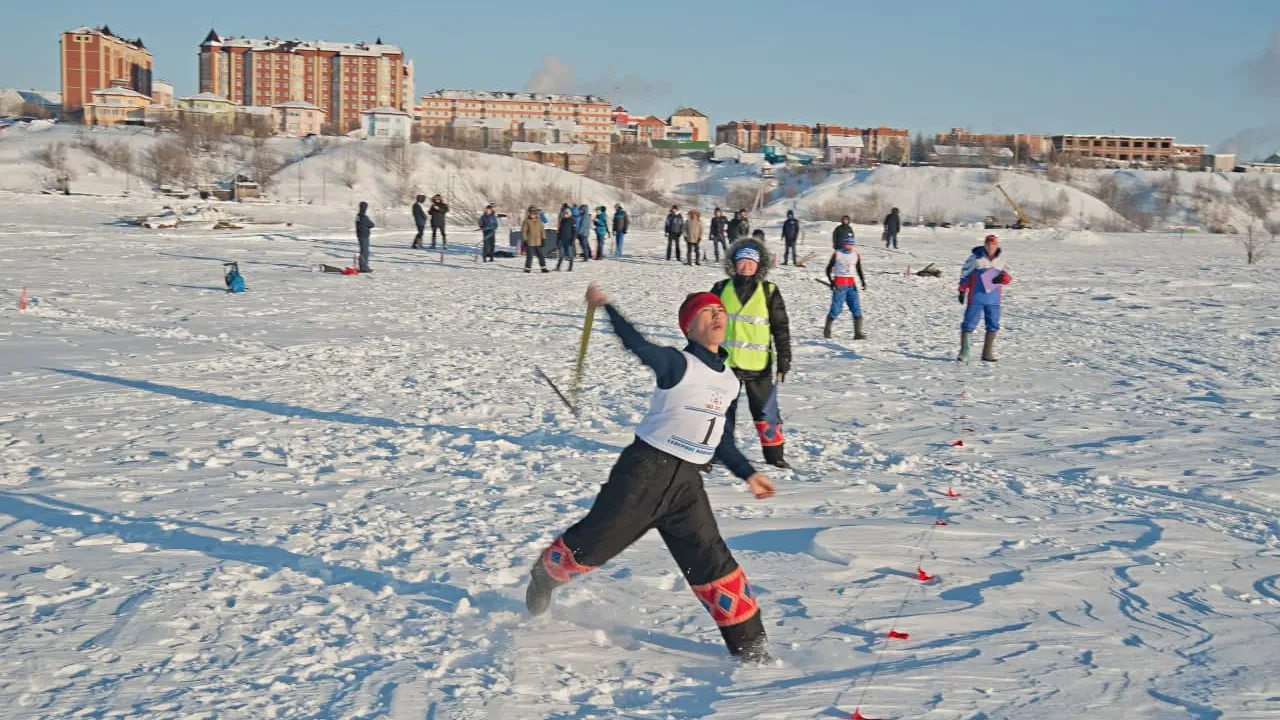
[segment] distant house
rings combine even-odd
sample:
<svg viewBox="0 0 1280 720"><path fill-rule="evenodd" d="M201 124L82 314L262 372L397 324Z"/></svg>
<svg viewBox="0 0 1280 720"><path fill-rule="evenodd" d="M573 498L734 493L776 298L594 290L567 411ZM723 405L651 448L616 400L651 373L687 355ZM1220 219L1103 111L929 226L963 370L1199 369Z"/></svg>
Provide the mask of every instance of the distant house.
<svg viewBox="0 0 1280 720"><path fill-rule="evenodd" d="M581 174L586 172L590 151L590 145L583 143L535 143L519 141L511 144L510 153L512 157L558 168Z"/></svg>
<svg viewBox="0 0 1280 720"><path fill-rule="evenodd" d="M207 124L230 127L234 124L236 115L236 104L230 100L210 92L203 92L198 94L179 98L177 102L179 118L184 122L195 124Z"/></svg>
<svg viewBox="0 0 1280 720"><path fill-rule="evenodd" d="M1211 154L1207 153L1202 155L1201 164L1201 169L1208 172L1230 172L1237 166L1237 155L1234 153L1221 153Z"/></svg>
<svg viewBox="0 0 1280 720"><path fill-rule="evenodd" d="M987 167L996 166L1007 167L1012 165L1015 157L1013 150L1005 147L962 146L954 145L934 145L933 150L928 159L944 167Z"/></svg>
<svg viewBox="0 0 1280 720"><path fill-rule="evenodd" d="M680 142L695 142L696 129L688 126L668 126L665 130L665 140Z"/></svg>
<svg viewBox="0 0 1280 720"><path fill-rule="evenodd" d="M710 152L709 161L717 163L732 161L736 161L742 156L744 152L743 148L731 143L722 143L715 146Z"/></svg>
<svg viewBox="0 0 1280 720"><path fill-rule="evenodd" d="M302 101L291 101L272 105L272 128L275 133L290 137L303 137L320 134L325 123L325 114L323 110L314 104Z"/></svg>
<svg viewBox="0 0 1280 720"><path fill-rule="evenodd" d="M826 154L826 161L832 165L845 165L856 164L861 161L864 145L862 138L858 136L830 136L827 141Z"/></svg>
<svg viewBox="0 0 1280 720"><path fill-rule="evenodd" d="M374 108L361 112L361 129L365 137L377 139L401 139L407 142L411 137L412 118L408 113L402 110L386 106Z"/></svg>
<svg viewBox="0 0 1280 720"><path fill-rule="evenodd" d="M668 118L667 125L671 128L680 128L687 129L689 133L688 141L711 141L709 118L706 115L692 108L685 107L677 110ZM685 139L683 138L671 138L675 139Z"/></svg>
<svg viewBox="0 0 1280 720"><path fill-rule="evenodd" d="M540 143L573 143L580 142L583 138L583 128L573 120L526 120L520 123L520 140L525 142Z"/></svg>
<svg viewBox="0 0 1280 720"><path fill-rule="evenodd" d="M157 106L164 108L173 108L175 100L174 93L174 86L167 81L161 80L153 80L151 84L151 104Z"/></svg>
<svg viewBox="0 0 1280 720"><path fill-rule="evenodd" d="M507 120L499 118L460 118L450 122L449 126L452 139L456 142L485 149L504 147L510 135L510 124Z"/></svg>
<svg viewBox="0 0 1280 720"><path fill-rule="evenodd" d="M91 100L83 106L85 123L94 126L106 126L122 124L144 124L146 120L146 109L151 103L151 97L125 87L113 87L90 92Z"/></svg>
<svg viewBox="0 0 1280 720"><path fill-rule="evenodd" d="M763 144L761 150L767 161L772 162L780 162L784 160L790 151L787 145L780 140L774 139Z"/></svg>

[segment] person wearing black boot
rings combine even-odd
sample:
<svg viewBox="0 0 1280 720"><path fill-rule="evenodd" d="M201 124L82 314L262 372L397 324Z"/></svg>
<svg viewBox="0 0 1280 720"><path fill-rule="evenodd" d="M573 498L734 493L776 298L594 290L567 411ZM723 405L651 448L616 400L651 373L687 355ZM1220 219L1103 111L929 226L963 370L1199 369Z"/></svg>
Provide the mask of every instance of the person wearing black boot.
<svg viewBox="0 0 1280 720"><path fill-rule="evenodd" d="M839 315L843 306L847 305L854 319L855 333L854 340L865 340L862 323L862 311L858 293L857 280L862 279L862 290L867 289L859 254L855 249L855 239L852 234L843 239L843 248L834 253L826 268L826 273L832 292L832 298L824 329L824 338L832 338L832 324Z"/></svg>
<svg viewBox="0 0 1280 720"><path fill-rule="evenodd" d="M664 228L667 238L666 260L671 261L673 249L676 261L681 261L681 243L684 230L684 219L678 211L678 206L673 205L665 221Z"/></svg>
<svg viewBox="0 0 1280 720"><path fill-rule="evenodd" d="M566 207L561 210L557 232L557 239L559 254L556 265L555 270L560 272L562 263L567 259L569 273L573 270L575 251L575 242L577 230L577 223L570 208Z"/></svg>
<svg viewBox="0 0 1280 720"><path fill-rule="evenodd" d="M729 278L715 284L711 290L725 305L729 320L724 344L729 354L727 362L744 384L750 412L758 434L765 462L780 468L789 468L784 458L784 439L780 415L766 413L766 407L774 396L774 355L777 362L777 382L782 383L790 369L792 359L788 315L779 289L765 279L773 260L763 240L752 237L740 240L730 247L723 264Z"/></svg>
<svg viewBox="0 0 1280 720"><path fill-rule="evenodd" d="M800 227L799 222L795 217L793 210L787 210L787 217L782 227L782 238L784 242L784 255L782 264L786 265L789 257L793 265L798 263L797 254L797 245Z"/></svg>
<svg viewBox="0 0 1280 720"><path fill-rule="evenodd" d="M371 231L375 226L373 222L367 215L368 203L362 200L358 207L358 213L355 220L355 227L359 248L358 273L371 273L372 271L369 265L369 260L371 252Z"/></svg>
<svg viewBox="0 0 1280 720"><path fill-rule="evenodd" d="M722 261L720 256L722 250L727 253L727 243L726 241L729 219L725 217L721 208L716 207L710 222L710 226L709 237L713 245L714 257L716 262Z"/></svg>
<svg viewBox="0 0 1280 720"><path fill-rule="evenodd" d="M436 248L436 237L438 231L439 233L442 247L447 248L446 219L449 207L441 195L438 194L432 197L432 203L428 211L432 233L432 242L431 249Z"/></svg>
<svg viewBox="0 0 1280 720"><path fill-rule="evenodd" d="M498 227L498 217L494 206L491 202L486 207L477 224L482 232L482 262L494 262L496 235Z"/></svg>
<svg viewBox="0 0 1280 720"><path fill-rule="evenodd" d="M536 207L530 206L527 210L527 215L521 226L521 235L526 255L524 273L530 273L534 256L536 255L543 274L549 272L542 250L544 242L545 228L541 213Z"/></svg>
<svg viewBox="0 0 1280 720"><path fill-rule="evenodd" d="M422 203L426 201L426 195L418 195L412 207L412 213L417 231L415 236L411 245L411 249L421 249L423 246L423 237L427 221L427 216L425 211L423 210Z"/></svg>
<svg viewBox="0 0 1280 720"><path fill-rule="evenodd" d="M832 237L833 250L840 250L843 246L843 238L855 236L851 223L850 217L846 215L841 220L840 224L833 230Z"/></svg>
<svg viewBox="0 0 1280 720"><path fill-rule="evenodd" d="M546 613L555 589L598 568L641 538L649 529L656 528L692 590L715 621L730 654L744 662L763 663L771 661L757 597L718 530L701 475L715 459L744 481L758 500L772 497L776 490L767 476L754 470L733 441L732 427L741 383L725 362L728 353L722 348L727 320L723 304L712 293L689 294L678 311L679 326L688 341L683 350L649 343L593 284L585 293L589 308L604 307L622 344L656 373L656 384L647 413L637 428L634 441L622 452L587 515L557 537L534 564L526 594L526 607L535 616Z"/></svg>

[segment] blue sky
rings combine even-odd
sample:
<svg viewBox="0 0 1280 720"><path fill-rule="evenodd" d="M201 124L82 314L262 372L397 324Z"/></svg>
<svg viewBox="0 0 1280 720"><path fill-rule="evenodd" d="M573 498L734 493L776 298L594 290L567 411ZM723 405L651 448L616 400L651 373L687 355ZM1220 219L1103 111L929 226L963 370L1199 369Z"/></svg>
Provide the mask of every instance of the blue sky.
<svg viewBox="0 0 1280 720"><path fill-rule="evenodd" d="M600 91L635 112L664 115L682 104L697 107L717 122L740 119L905 127L930 133L958 125L981 131L1092 132L1176 135L1181 141L1215 144L1239 130L1280 121L1280 0L1076 0L1067 3L1038 0L917 0L902 3L829 0L634 3L491 1L475 2L339 1L220 3L198 8L183 2L136 0L116 5L85 0L22 3L7 9L0 35L0 87L56 89L59 81L57 43L60 30L108 23L118 35L142 38L155 57L156 76L176 82L179 94L196 90L196 48L212 25L222 34L308 39L385 41L403 46L416 65L418 94L438 88L521 89L555 55L545 79L580 90Z"/></svg>

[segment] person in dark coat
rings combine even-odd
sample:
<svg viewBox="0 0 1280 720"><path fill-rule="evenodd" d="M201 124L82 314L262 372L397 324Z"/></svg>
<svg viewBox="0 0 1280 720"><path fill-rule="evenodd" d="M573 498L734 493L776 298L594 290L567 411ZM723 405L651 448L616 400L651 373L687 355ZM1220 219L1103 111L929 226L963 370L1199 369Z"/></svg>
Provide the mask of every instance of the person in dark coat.
<svg viewBox="0 0 1280 720"><path fill-rule="evenodd" d="M603 307L623 345L656 374L650 409L636 429L634 441L621 453L587 514L558 536L532 565L525 606L534 617L547 612L554 590L604 565L651 530L656 528L691 589L714 620L731 655L748 664L770 662L766 633L755 592L718 530L701 474L714 459L745 482L757 500L772 497L776 490L767 476L756 471L735 445L732 430L740 383L726 364L727 353L722 345L726 324L725 307L710 293L690 293L679 308L678 321L687 342L682 350L654 344L645 339L594 284L585 293L589 309Z"/></svg>
<svg viewBox="0 0 1280 720"><path fill-rule="evenodd" d="M676 260L681 261L681 242L684 229L684 219L678 211L678 207L673 204L665 221L664 229L667 237L666 259L671 261L673 248Z"/></svg>
<svg viewBox="0 0 1280 720"><path fill-rule="evenodd" d="M729 319L724 345L729 353L728 363L743 382L751 415L756 427L766 462L780 468L789 468L784 458L784 441L781 418L773 402L772 412L766 412L772 398L776 401L774 381L774 360L776 355L777 382L782 383L790 369L792 357L788 315L779 289L765 279L773 259L762 240L747 238L731 245L724 261L724 269L729 278L716 283L711 290L724 303Z"/></svg>
<svg viewBox="0 0 1280 720"><path fill-rule="evenodd" d="M359 248L358 272L363 273L370 273L369 261L371 250L371 231L375 226L373 222L367 215L368 203L361 200L355 222L355 227Z"/></svg>
<svg viewBox="0 0 1280 720"><path fill-rule="evenodd" d="M568 271L573 270L575 252L574 248L577 230L577 223L570 208L566 206L561 210L557 232L557 239L559 255L555 269L557 271L561 270L561 265L567 257L569 266Z"/></svg>
<svg viewBox="0 0 1280 720"><path fill-rule="evenodd" d="M418 195L412 207L412 213L417 231L410 248L419 249L423 248L423 238L427 221L427 215L422 206L426 199L426 195Z"/></svg>
<svg viewBox="0 0 1280 720"><path fill-rule="evenodd" d="M437 232L439 232L442 247L447 247L446 224L446 216L449 210L449 206L444 201L441 195L437 194L432 199L432 203L428 212L432 231L432 249L436 248L436 240Z"/></svg>
<svg viewBox="0 0 1280 720"><path fill-rule="evenodd" d="M844 242L845 238L854 237L854 232L851 223L851 218L846 215L841 220L840 224L833 230L832 237L832 241L833 249L838 251L844 247Z"/></svg>
<svg viewBox="0 0 1280 720"><path fill-rule="evenodd" d="M901 226L900 213L899 208L894 207L888 215L884 218L883 225L883 237L886 248L892 247L894 249L898 248L897 239Z"/></svg>
<svg viewBox="0 0 1280 720"><path fill-rule="evenodd" d="M616 204L612 222L612 226L615 242L615 257L621 257L623 253L623 244L625 235L629 230L629 217L621 204Z"/></svg>
<svg viewBox="0 0 1280 720"><path fill-rule="evenodd" d="M750 223L745 209L739 209L732 219L728 222L728 242L731 244L750 235Z"/></svg>
<svg viewBox="0 0 1280 720"><path fill-rule="evenodd" d="M800 229L799 222L795 217L793 210L787 210L787 217L782 227L782 238L784 242L784 257L782 262L783 266L787 264L788 257L790 257L792 264L798 263L796 252Z"/></svg>
<svg viewBox="0 0 1280 720"><path fill-rule="evenodd" d="M722 248L727 254L727 242L726 242L729 219L725 217L721 208L716 207L710 222L710 226L709 237L713 246L715 260L719 263Z"/></svg>
<svg viewBox="0 0 1280 720"><path fill-rule="evenodd" d="M488 204L478 221L478 225L482 232L482 261L487 262L494 261L496 234L498 227L498 216L493 204Z"/></svg>

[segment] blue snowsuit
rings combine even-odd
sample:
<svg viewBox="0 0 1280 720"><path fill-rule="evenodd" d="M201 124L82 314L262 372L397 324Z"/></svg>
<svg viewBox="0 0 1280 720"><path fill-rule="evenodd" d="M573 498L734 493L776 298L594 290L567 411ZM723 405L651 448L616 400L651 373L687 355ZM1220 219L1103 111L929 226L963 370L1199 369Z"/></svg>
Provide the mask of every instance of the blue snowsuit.
<svg viewBox="0 0 1280 720"><path fill-rule="evenodd" d="M973 332L982 320L985 324L987 332L997 332L1000 328L1000 314L1003 286L1011 282L1011 277L1006 270L1001 248L997 248L994 256L988 257L985 246L977 246L962 267L958 289L961 296L967 296L967 304L961 328L963 332Z"/></svg>

